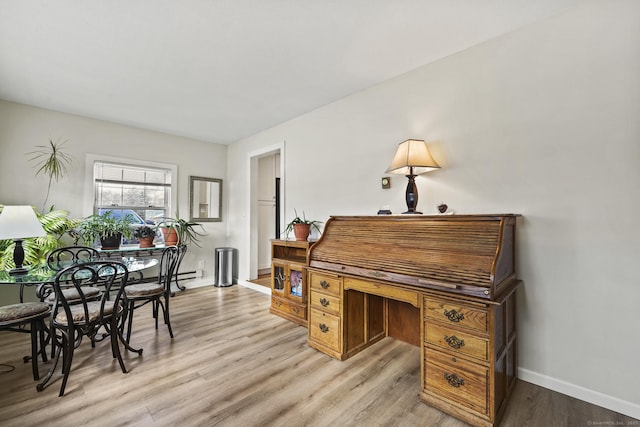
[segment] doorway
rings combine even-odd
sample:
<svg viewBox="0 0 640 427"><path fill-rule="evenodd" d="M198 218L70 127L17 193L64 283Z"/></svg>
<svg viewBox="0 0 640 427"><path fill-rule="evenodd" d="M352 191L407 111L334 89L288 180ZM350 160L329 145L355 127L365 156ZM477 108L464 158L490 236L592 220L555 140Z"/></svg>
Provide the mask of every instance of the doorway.
<svg viewBox="0 0 640 427"><path fill-rule="evenodd" d="M280 223L279 225L280 199L280 153L276 153L258 158L258 277L270 274L271 258L271 239L279 238Z"/></svg>
<svg viewBox="0 0 640 427"><path fill-rule="evenodd" d="M282 221L282 213L285 207L283 154L284 150L284 143L277 146L249 153L250 177L250 204L249 263L249 280L253 282L258 279L260 275L270 274L271 256L271 239L279 238L280 232L283 226Z"/></svg>

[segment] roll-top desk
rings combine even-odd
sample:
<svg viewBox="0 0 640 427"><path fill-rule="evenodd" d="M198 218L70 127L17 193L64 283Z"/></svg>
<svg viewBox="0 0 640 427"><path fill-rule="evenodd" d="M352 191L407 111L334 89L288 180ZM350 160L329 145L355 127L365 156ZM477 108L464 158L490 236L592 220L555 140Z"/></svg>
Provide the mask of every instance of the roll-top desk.
<svg viewBox="0 0 640 427"><path fill-rule="evenodd" d="M339 360L345 360L388 335L421 347L421 397L425 402L473 425L496 426L504 411L516 379L516 289L520 284L515 271L515 231L517 214L493 215L334 216L327 221L321 238L310 250L307 282L309 287L309 315L308 342L310 346Z"/></svg>

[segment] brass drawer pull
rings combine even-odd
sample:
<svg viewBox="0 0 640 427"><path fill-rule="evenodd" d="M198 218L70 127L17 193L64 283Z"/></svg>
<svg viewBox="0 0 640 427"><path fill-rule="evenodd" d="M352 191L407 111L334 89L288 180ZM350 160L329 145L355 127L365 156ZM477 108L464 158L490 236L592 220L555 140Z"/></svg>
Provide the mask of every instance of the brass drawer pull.
<svg viewBox="0 0 640 427"><path fill-rule="evenodd" d="M297 314L301 311L297 308L292 308L291 311Z"/></svg>
<svg viewBox="0 0 640 427"><path fill-rule="evenodd" d="M329 282L325 281L326 280L322 280L320 281L320 285L323 289L327 289L330 285Z"/></svg>
<svg viewBox="0 0 640 427"><path fill-rule="evenodd" d="M461 340L454 335L452 336L444 336L444 340L446 341L449 346L455 349L459 349L464 346L464 340Z"/></svg>
<svg viewBox="0 0 640 427"><path fill-rule="evenodd" d="M459 378L455 373L448 373L444 372L444 377L451 386L457 388L461 386L464 386L464 382L465 383L463 378Z"/></svg>
<svg viewBox="0 0 640 427"><path fill-rule="evenodd" d="M330 305L330 301L325 298L321 298L319 301L322 306L325 307L329 306Z"/></svg>
<svg viewBox="0 0 640 427"><path fill-rule="evenodd" d="M449 310L444 309L444 314L448 319L449 320L453 322L459 322L464 319L464 314L462 313L458 313L455 309Z"/></svg>
<svg viewBox="0 0 640 427"><path fill-rule="evenodd" d="M325 323L320 323L319 326L320 331L323 333L327 333L329 331L329 327L324 324Z"/></svg>

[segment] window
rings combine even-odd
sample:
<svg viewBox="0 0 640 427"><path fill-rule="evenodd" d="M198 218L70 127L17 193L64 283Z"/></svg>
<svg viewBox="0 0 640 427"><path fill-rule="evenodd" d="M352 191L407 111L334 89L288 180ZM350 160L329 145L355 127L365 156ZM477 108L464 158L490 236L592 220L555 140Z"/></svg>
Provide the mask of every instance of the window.
<svg viewBox="0 0 640 427"><path fill-rule="evenodd" d="M93 166L93 176L94 192L93 212L99 214L109 210L113 211L115 216L133 215L139 224L143 223L154 224L161 218L168 216L171 208L172 170L168 168L135 165L103 161L94 161Z"/></svg>

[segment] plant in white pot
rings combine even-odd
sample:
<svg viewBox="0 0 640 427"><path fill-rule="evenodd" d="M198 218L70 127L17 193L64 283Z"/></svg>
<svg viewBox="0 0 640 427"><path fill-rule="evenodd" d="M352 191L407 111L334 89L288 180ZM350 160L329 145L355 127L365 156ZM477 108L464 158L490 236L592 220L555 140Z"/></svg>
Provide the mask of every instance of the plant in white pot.
<svg viewBox="0 0 640 427"><path fill-rule="evenodd" d="M318 225L322 223L322 221L312 220L307 220L304 211L302 218L298 215L296 210L294 209L295 216L286 226L284 233L286 238L292 230L297 241L303 241L308 240L309 235L311 230L315 229L320 233Z"/></svg>

